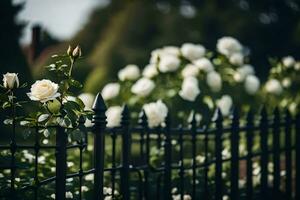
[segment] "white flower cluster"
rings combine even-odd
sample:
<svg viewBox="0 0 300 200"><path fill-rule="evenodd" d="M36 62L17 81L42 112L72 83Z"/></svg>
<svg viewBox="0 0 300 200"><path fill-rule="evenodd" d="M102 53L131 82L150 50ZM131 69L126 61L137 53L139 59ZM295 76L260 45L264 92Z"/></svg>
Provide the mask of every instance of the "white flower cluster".
<svg viewBox="0 0 300 200"><path fill-rule="evenodd" d="M167 114L167 107L162 101L152 102L148 102L153 100L177 97L189 102L202 101L205 96L213 97L209 107L211 110L217 106L221 107L223 115L228 116L233 103L229 91L226 96L222 94L226 87L232 87L239 84L244 87L244 91L250 95L254 95L260 90L260 81L255 74L254 68L250 65L245 63L245 57L244 48L240 42L234 38L230 37L224 37L218 40L217 47L218 52L227 58L229 63L223 66L221 57L214 58L211 53L207 51L205 47L200 44L184 43L181 47L171 46L166 46L152 51L149 62L142 71L135 65L128 65L118 72L119 83L109 83L102 89L102 95L105 101L108 101L111 106L106 113L109 127L115 127L120 125L121 113L122 108L118 105L111 105L124 95L129 99L130 106L141 102L148 118L149 127L153 127L162 125ZM128 84L122 83L129 80ZM125 88L130 86L129 90ZM125 89L121 89L124 85Z"/></svg>
<svg viewBox="0 0 300 200"><path fill-rule="evenodd" d="M217 43L217 48L218 52L222 54L228 58L230 63L234 65L239 66L243 64L244 62L244 58L243 47L239 41L232 37L230 37L226 36L219 39Z"/></svg>

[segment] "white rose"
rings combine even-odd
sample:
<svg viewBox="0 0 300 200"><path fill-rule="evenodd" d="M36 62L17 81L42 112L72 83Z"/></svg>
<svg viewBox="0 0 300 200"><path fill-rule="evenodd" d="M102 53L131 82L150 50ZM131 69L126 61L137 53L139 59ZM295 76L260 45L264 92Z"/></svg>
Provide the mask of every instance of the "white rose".
<svg viewBox="0 0 300 200"><path fill-rule="evenodd" d="M199 68L192 64L187 64L184 69L183 69L181 73L182 77L187 78L185 77L193 76L194 76L194 77L198 75L199 71Z"/></svg>
<svg viewBox="0 0 300 200"><path fill-rule="evenodd" d="M79 95L78 98L83 102L85 106L85 110L91 110L94 102L95 96L93 94L89 93L83 93Z"/></svg>
<svg viewBox="0 0 300 200"><path fill-rule="evenodd" d="M289 56L285 57L282 59L282 61L283 65L288 68L294 66L296 62L294 58L295 57Z"/></svg>
<svg viewBox="0 0 300 200"><path fill-rule="evenodd" d="M222 80L220 74L214 71L207 73L207 77L206 80L207 84L213 92L219 92L221 90L222 86Z"/></svg>
<svg viewBox="0 0 300 200"><path fill-rule="evenodd" d="M14 73L7 73L3 75L3 86L8 89L18 88L19 87L19 83L18 74Z"/></svg>
<svg viewBox="0 0 300 200"><path fill-rule="evenodd" d="M126 67L122 69L118 72L118 76L119 80L123 81L128 80L136 80L140 75L140 70L137 65L129 64L131 65L127 65Z"/></svg>
<svg viewBox="0 0 300 200"><path fill-rule="evenodd" d="M218 40L217 44L217 48L218 52L228 57L235 53L240 53L242 50L242 46L239 41L232 37L230 37L226 36L228 37L223 37Z"/></svg>
<svg viewBox="0 0 300 200"><path fill-rule="evenodd" d="M267 92L272 94L279 95L282 93L283 89L280 83L277 79L271 79L269 80L268 80L265 86L265 88Z"/></svg>
<svg viewBox="0 0 300 200"><path fill-rule="evenodd" d="M288 88L291 86L291 79L287 77L288 78L284 78L282 81L282 83L283 87Z"/></svg>
<svg viewBox="0 0 300 200"><path fill-rule="evenodd" d="M164 123L166 117L168 113L168 109L166 105L160 100L156 101L158 102L154 102L147 104L144 105L143 108L147 117L148 125L150 127L156 127Z"/></svg>
<svg viewBox="0 0 300 200"><path fill-rule="evenodd" d="M245 80L245 84L244 86L247 93L251 95L255 94L258 90L260 86L260 82L258 78L254 75L248 75Z"/></svg>
<svg viewBox="0 0 300 200"><path fill-rule="evenodd" d="M178 69L180 65L180 61L178 57L171 55L165 55L161 57L160 60L158 67L160 71L164 73L168 72L172 72L177 70Z"/></svg>
<svg viewBox="0 0 300 200"><path fill-rule="evenodd" d="M244 60L244 58L243 54L239 53L234 53L229 57L229 61L231 64L239 66L243 64Z"/></svg>
<svg viewBox="0 0 300 200"><path fill-rule="evenodd" d="M106 118L107 122L107 127L113 128L111 127L117 127L121 125L121 120L123 108L120 106L113 106L108 108L105 114L106 114L107 120Z"/></svg>
<svg viewBox="0 0 300 200"><path fill-rule="evenodd" d="M224 95L220 98L222 99L217 100L216 103L219 109L220 109L223 116L228 116L230 114L230 110L232 106L233 102L231 96L227 95Z"/></svg>
<svg viewBox="0 0 300 200"><path fill-rule="evenodd" d="M65 193L66 198L68 198L73 199L73 195L72 192L68 191Z"/></svg>
<svg viewBox="0 0 300 200"><path fill-rule="evenodd" d="M182 45L181 49L181 53L183 56L184 57L191 61L194 60L198 59L204 56L205 54L205 49L202 45L198 45L190 43L186 43Z"/></svg>
<svg viewBox="0 0 300 200"><path fill-rule="evenodd" d="M200 93L200 90L198 86L198 80L194 77L191 76L186 78L183 81L181 89L179 92L179 94L184 100L191 101L195 101L195 100Z"/></svg>
<svg viewBox="0 0 300 200"><path fill-rule="evenodd" d="M255 71L254 70L253 66L248 64L244 65L243 66L238 68L234 75L234 80L240 82L244 81L246 77L246 76L251 75L253 75Z"/></svg>
<svg viewBox="0 0 300 200"><path fill-rule="evenodd" d="M210 60L206 58L201 58L199 59L194 61L193 63L201 70L207 73L213 71L214 69L214 67Z"/></svg>
<svg viewBox="0 0 300 200"><path fill-rule="evenodd" d="M183 200L192 200L192 197L190 195L186 194L183 196Z"/></svg>
<svg viewBox="0 0 300 200"><path fill-rule="evenodd" d="M179 56L180 52L180 49L178 47L174 46L166 46L162 49L162 53L164 54L168 54L176 56Z"/></svg>
<svg viewBox="0 0 300 200"><path fill-rule="evenodd" d="M147 96L152 92L155 87L155 83L151 80L147 78L146 79L145 77L140 79L132 86L131 91L131 92L139 96L145 97Z"/></svg>
<svg viewBox="0 0 300 200"><path fill-rule="evenodd" d="M156 76L157 74L158 76L158 71L156 65L154 64L148 64L144 69L142 73L143 76L147 78L152 78Z"/></svg>
<svg viewBox="0 0 300 200"><path fill-rule="evenodd" d="M34 101L39 101L43 103L44 103L50 100L53 100L60 96L60 93L58 93L58 84L55 83L49 80L43 79L44 80L39 80L34 83L31 87L31 92L27 94L30 99Z"/></svg>
<svg viewBox="0 0 300 200"><path fill-rule="evenodd" d="M120 84L118 83L110 83L106 85L105 85L103 89L102 90L101 94L104 100L108 100L114 98L119 95L120 89Z"/></svg>
<svg viewBox="0 0 300 200"><path fill-rule="evenodd" d="M162 50L160 49L156 49L152 51L151 54L150 60L150 64L156 64L158 62L160 55L162 52Z"/></svg>
<svg viewBox="0 0 300 200"><path fill-rule="evenodd" d="M300 62L296 62L294 66L294 69L298 71L300 70Z"/></svg>

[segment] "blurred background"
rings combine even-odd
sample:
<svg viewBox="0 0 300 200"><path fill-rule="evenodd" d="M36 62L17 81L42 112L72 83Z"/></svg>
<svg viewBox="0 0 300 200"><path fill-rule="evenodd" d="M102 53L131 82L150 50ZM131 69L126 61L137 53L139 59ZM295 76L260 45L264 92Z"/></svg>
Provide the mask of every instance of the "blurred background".
<svg viewBox="0 0 300 200"><path fill-rule="evenodd" d="M151 50L167 45L180 45L185 42L199 43L211 50L215 50L217 39L223 36L232 36L238 39L243 44L251 49L251 62L254 66L259 77L264 80L269 69L268 57L282 57L290 54L299 59L300 43L300 2L296 0L194 0L60 0L0 0L0 21L1 25L0 38L0 65L1 73L10 72L18 72L22 83L26 81L30 84L35 79L47 76L44 66L50 63L50 56L59 53L64 53L69 44L75 45L80 44L83 50L84 59L79 62L75 71L75 77L86 85L82 91L95 93L101 90L102 86L106 83L117 79L116 72L125 65L133 63L143 67L148 63Z"/></svg>

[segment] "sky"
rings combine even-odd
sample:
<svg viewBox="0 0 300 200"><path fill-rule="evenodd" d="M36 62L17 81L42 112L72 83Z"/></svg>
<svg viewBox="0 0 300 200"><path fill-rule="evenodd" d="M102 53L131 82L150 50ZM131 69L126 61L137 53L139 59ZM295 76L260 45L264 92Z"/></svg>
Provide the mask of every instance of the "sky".
<svg viewBox="0 0 300 200"><path fill-rule="evenodd" d="M24 9L18 14L17 20L19 20L27 23L25 28L20 42L23 44L28 44L31 40L31 27L36 24L42 25L42 28L50 32L50 34L59 39L69 39L85 24L94 8L98 6L104 6L108 4L109 0L13 0L14 4L21 3L25 3Z"/></svg>

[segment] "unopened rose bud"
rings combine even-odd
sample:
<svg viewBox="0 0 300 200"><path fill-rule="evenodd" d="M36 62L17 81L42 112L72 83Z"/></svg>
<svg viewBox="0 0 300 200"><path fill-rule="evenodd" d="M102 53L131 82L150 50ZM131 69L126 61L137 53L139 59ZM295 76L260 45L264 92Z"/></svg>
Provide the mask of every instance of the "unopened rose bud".
<svg viewBox="0 0 300 200"><path fill-rule="evenodd" d="M72 55L74 59L76 59L81 56L81 50L80 46L77 45L75 49L73 50Z"/></svg>
<svg viewBox="0 0 300 200"><path fill-rule="evenodd" d="M72 56L73 48L70 44L67 50L67 54L68 56Z"/></svg>
<svg viewBox="0 0 300 200"><path fill-rule="evenodd" d="M18 75L15 73L7 73L3 75L3 86L8 89L18 88L19 86L19 82Z"/></svg>

